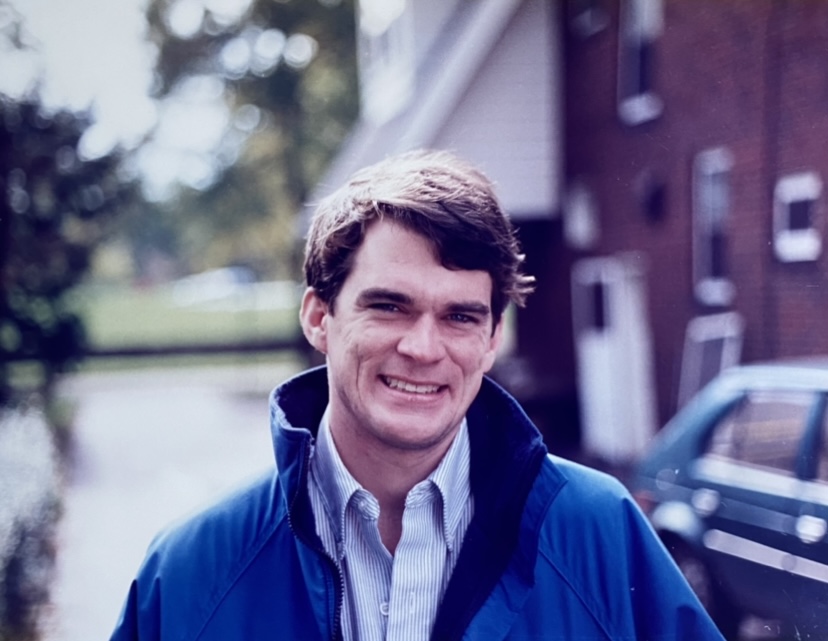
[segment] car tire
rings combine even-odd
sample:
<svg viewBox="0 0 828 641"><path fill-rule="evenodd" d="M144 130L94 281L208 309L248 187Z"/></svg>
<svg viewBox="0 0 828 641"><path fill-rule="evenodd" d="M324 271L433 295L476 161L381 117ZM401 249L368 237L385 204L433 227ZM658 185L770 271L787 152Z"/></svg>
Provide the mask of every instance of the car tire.
<svg viewBox="0 0 828 641"><path fill-rule="evenodd" d="M682 542L668 542L668 547L677 565L695 593L725 638L729 641L738 641L740 628L744 615L732 602L723 591L719 583L710 571L706 563L686 544Z"/></svg>

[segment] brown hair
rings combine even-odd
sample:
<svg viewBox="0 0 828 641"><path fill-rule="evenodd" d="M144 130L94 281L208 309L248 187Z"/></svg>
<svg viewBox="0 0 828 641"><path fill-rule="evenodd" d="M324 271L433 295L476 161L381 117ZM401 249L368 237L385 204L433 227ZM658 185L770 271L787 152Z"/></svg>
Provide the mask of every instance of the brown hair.
<svg viewBox="0 0 828 641"><path fill-rule="evenodd" d="M335 300L352 267L354 255L362 242L367 227L375 221L384 218L390 219L430 240L442 265L450 269L483 270L490 274L493 284L491 305L495 325L499 321L509 300L522 307L533 288L534 279L520 272L523 259L513 226L499 205L491 182L477 169L448 152L421 150L394 156L357 172L345 185L319 203L312 221L306 244L304 270L307 283L333 311Z"/></svg>

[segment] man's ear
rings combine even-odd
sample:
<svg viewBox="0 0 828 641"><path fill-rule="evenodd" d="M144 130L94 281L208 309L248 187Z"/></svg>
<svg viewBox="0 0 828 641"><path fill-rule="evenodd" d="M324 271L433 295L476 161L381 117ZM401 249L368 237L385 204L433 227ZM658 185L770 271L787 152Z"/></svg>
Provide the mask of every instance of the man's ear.
<svg viewBox="0 0 828 641"><path fill-rule="evenodd" d="M303 332L309 343L317 350L323 354L327 354L327 334L326 319L329 313L328 305L320 299L314 288L308 287L305 291L301 303L299 317Z"/></svg>

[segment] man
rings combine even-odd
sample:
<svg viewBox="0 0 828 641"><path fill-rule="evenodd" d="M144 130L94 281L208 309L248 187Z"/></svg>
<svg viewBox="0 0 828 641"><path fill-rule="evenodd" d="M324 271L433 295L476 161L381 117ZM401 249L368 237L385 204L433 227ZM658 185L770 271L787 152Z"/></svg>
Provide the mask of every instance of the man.
<svg viewBox="0 0 828 641"><path fill-rule="evenodd" d="M413 640L717 640L722 639L623 487L608 476L548 455L540 435L513 398L484 375L493 364L502 337L504 308L510 301L522 305L533 281L521 272L522 257L512 228L483 174L445 152L410 152L365 169L318 207L307 240L305 270L308 287L301 304L300 321L309 343L326 357L326 367L302 373L273 391L270 417L278 471L155 540L130 591L113 640Z"/></svg>

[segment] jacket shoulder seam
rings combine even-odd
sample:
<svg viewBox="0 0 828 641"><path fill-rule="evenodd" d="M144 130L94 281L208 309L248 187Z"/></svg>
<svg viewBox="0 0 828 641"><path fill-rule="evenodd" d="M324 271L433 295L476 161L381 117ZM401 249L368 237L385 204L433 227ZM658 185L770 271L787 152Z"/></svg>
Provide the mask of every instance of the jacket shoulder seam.
<svg viewBox="0 0 828 641"><path fill-rule="evenodd" d="M251 544L247 547L246 554L240 555L235 565L235 570L228 573L227 579L222 582L222 587L216 590L214 596L209 599L202 611L202 622L192 639L194 641L201 639L211 620L215 615L224 600L237 584L240 578L255 561L267 544L273 537L286 520L286 515L283 513L271 521L267 526L262 528ZM182 635L181 640L185 641L186 637Z"/></svg>
<svg viewBox="0 0 828 641"><path fill-rule="evenodd" d="M538 552L551 567L557 575L575 595L588 611L608 639L612 639L613 637L604 617L600 616L603 610L596 601L590 597L587 591L581 586L576 584L570 573L563 571L548 552L542 545Z"/></svg>

